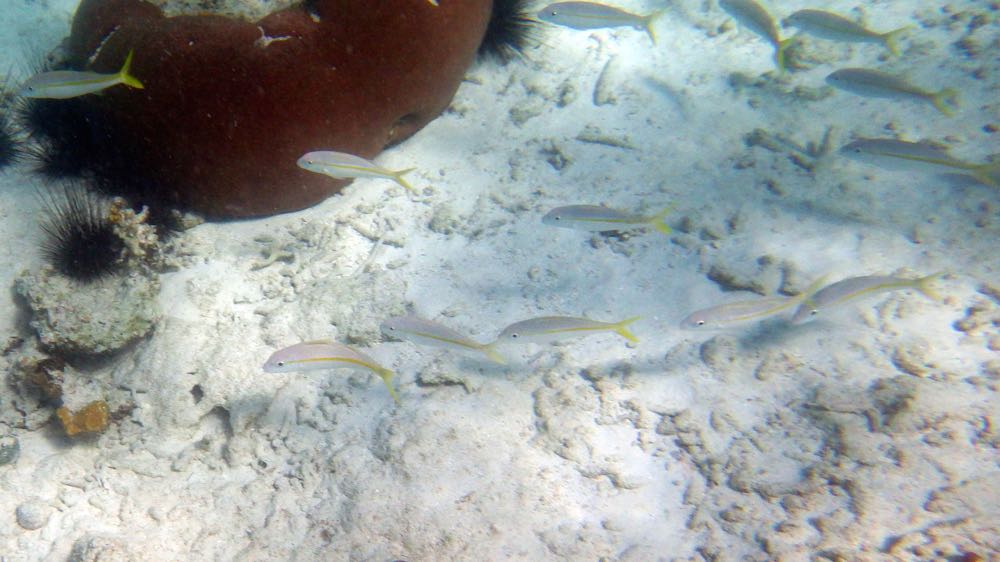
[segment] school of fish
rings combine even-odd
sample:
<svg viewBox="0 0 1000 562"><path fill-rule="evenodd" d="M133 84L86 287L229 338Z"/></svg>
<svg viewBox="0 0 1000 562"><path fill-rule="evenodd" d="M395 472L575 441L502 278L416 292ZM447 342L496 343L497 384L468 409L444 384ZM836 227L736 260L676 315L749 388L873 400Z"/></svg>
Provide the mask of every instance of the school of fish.
<svg viewBox="0 0 1000 562"><path fill-rule="evenodd" d="M914 289L937 302L941 300L933 286L945 273L938 273L919 278L871 275L846 278L829 284L823 275L798 294L767 296L728 302L691 312L678 325L685 330L724 330L775 319L793 326L808 322L853 301L892 291ZM518 321L500 330L491 342L479 342L439 322L410 315L385 319L380 327L385 337L438 348L503 365L509 362L498 350L503 344L546 343L597 333L615 333L634 345L640 341L627 327L640 319L636 316L615 322L602 322L583 317L545 316ZM838 151L841 156L891 169L923 170L961 174L987 185L997 186L998 163L972 164L952 157L943 146L887 138L853 140ZM946 115L953 115L959 106L957 90L948 87L935 91L916 86L900 76L869 68L842 68L825 77L829 86L861 96L927 103ZM671 205L654 214L644 214L601 205L571 204L550 209L540 220L543 225L589 232L613 232L651 229L667 235L673 231L667 221ZM628 27L645 31L655 46L657 40L655 25L667 10L638 15L607 4L588 2L555 2L536 12L539 21L575 30ZM888 31L874 31L842 15L815 9L802 9L783 19L783 26L796 28L802 33L825 40L882 45L894 57L902 56L901 37L914 28L909 25ZM303 342L275 352L263 368L269 372L282 372L291 368L307 369L345 367L366 369L382 377L396 399L391 384L393 373L345 345L326 343L322 358L317 358L314 346ZM787 72L787 50L802 40L798 35L783 38L776 20L755 0L719 0L719 7L742 26L767 40L774 49L774 59L779 72ZM358 156L330 151L318 151L303 155L298 164L304 169L338 178L379 178L391 180L409 190L417 191L401 178L413 168L393 172Z"/></svg>
<svg viewBox="0 0 1000 562"><path fill-rule="evenodd" d="M723 303L689 313L679 324L687 330L719 330L779 318L793 325L804 323L855 300L892 291L914 289L935 300L941 300L933 286L945 274L937 273L916 279L873 275L847 278L828 284L824 275L798 294L769 296ZM479 342L439 322L412 315L388 318L380 326L385 337L440 348L505 366L509 361L498 349L507 344L544 343L602 333L616 334L634 345L640 341L628 328L639 316L607 323L580 316L542 316L519 321L499 330L491 342ZM804 40L803 35L831 41L880 45L894 57L904 56L901 39L914 28L911 24L887 31L872 30L845 16L817 9L800 9L782 20L783 27L796 29L801 33L784 37L777 20L755 0L718 0L718 7L741 26L767 41L774 50L774 61L779 72L788 72L788 50ZM946 147L929 142L913 142L892 138L857 138L839 149L839 156L889 169L916 170L959 174L986 185L998 187L1000 159L984 163L967 162L949 155ZM394 401L400 400L393 385L395 373L358 349L330 339L301 342L273 352L261 368L268 373L339 369L368 372L381 378ZM859 96L927 104L949 117L960 109L958 89L949 86L936 90L914 84L902 76L875 68L840 68L825 76L827 85ZM556 2L539 9L536 20L575 31L625 27L644 30L654 46L658 43L656 24L668 14L668 8L639 15L614 6L593 2ZM667 236L673 231L667 222L671 207L665 204L659 212L646 214L591 204L570 204L552 209L539 220L543 225L592 232L653 229ZM43 71L23 82L18 95L29 98L65 99L94 94L119 86L143 90L144 83L130 73L135 52L130 51L118 72L105 74L89 71ZM391 170L359 156L320 147L301 156L296 163L301 169L339 179L369 178L389 180L414 193L420 192L402 177L416 169ZM438 0L427 0L430 6L438 7Z"/></svg>

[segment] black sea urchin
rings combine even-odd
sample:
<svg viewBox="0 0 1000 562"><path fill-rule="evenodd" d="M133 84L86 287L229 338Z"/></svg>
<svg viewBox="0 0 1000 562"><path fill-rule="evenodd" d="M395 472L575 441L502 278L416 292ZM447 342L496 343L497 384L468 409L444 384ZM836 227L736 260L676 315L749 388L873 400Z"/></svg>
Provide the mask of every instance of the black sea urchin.
<svg viewBox="0 0 1000 562"><path fill-rule="evenodd" d="M95 152L104 147L95 146L90 116L81 110L83 106L76 100L21 99L18 109L21 121L34 142L26 151L29 161L33 162L37 173L51 179L86 176L90 170L90 163L94 161Z"/></svg>
<svg viewBox="0 0 1000 562"><path fill-rule="evenodd" d="M11 121L5 113L0 113L0 169L4 169L17 161L21 154L20 143L18 140Z"/></svg>
<svg viewBox="0 0 1000 562"><path fill-rule="evenodd" d="M21 155L21 142L13 121L10 116L10 110L14 102L14 94L10 87L10 78L6 77L0 85L0 169L6 168L17 161Z"/></svg>
<svg viewBox="0 0 1000 562"><path fill-rule="evenodd" d="M122 257L124 250L124 241L117 235L108 215L108 208L102 199L83 189L64 189L60 195L43 196L46 215L40 225L46 236L42 244L42 252L59 273L78 281L89 282L114 273L122 267Z"/></svg>
<svg viewBox="0 0 1000 562"><path fill-rule="evenodd" d="M528 46L537 43L539 34L538 27L539 23L532 15L528 8L530 2L526 0L494 0L492 12L485 36L478 50L478 54L481 59L493 59L505 63L516 57L523 56L523 52Z"/></svg>

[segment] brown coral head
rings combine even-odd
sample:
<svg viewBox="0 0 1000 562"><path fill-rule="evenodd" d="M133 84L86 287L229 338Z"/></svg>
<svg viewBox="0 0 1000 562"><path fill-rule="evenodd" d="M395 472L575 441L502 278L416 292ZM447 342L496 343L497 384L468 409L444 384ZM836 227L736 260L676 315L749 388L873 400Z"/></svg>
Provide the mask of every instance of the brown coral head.
<svg viewBox="0 0 1000 562"><path fill-rule="evenodd" d="M71 65L101 72L116 72L130 50L135 50L131 73L146 85L142 90L119 86L74 100L73 111L87 117L78 120L90 159L78 158L103 187L146 203L166 202L221 219L266 215L305 208L340 190L347 183L301 170L295 164L299 156L312 150L336 150L369 158L418 131L447 107L481 43L491 11L492 0L443 1L436 7L424 0L318 0L277 11L256 22L215 15L167 17L159 8L143 0L83 0L75 16L69 46Z"/></svg>

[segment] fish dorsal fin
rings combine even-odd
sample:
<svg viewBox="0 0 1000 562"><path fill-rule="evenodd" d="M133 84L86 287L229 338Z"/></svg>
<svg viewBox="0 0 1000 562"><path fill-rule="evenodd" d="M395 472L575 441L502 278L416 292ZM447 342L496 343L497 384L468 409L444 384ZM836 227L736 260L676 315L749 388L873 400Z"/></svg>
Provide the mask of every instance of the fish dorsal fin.
<svg viewBox="0 0 1000 562"><path fill-rule="evenodd" d="M304 341L303 344L312 345L327 345L337 343L330 339L315 339L317 340Z"/></svg>
<svg viewBox="0 0 1000 562"><path fill-rule="evenodd" d="M921 146L925 148L937 151L941 153L946 153L950 148L948 145L935 140L926 138L922 138L915 142L914 144Z"/></svg>

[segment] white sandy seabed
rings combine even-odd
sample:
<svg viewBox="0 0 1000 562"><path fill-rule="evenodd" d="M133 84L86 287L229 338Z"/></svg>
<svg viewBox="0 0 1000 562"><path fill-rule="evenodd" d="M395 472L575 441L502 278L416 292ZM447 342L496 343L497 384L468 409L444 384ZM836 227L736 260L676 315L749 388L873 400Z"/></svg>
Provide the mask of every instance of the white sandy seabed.
<svg viewBox="0 0 1000 562"><path fill-rule="evenodd" d="M983 2L872 2L863 12L879 30L915 25L898 60L876 45L848 46L810 39L805 49L822 62L778 80L768 45L706 2L677 1L658 25L659 44L633 29L580 32L551 28L526 62L473 68L448 112L412 139L379 158L389 168L419 167L416 197L384 181L365 180L307 211L233 224L202 224L180 235L173 258L181 267L162 276L163 318L152 336L110 362L78 367L78 379L66 382L64 400L73 409L102 397L114 408L134 403L132 413L96 438L66 439L47 410L0 388L1 430L20 442L20 459L0 468L0 561L39 560L808 560L926 560L975 553L986 559L1000 547L998 381L1000 374L997 189L930 175L885 171L829 155L816 160L746 142L756 128L805 145L833 127L834 148L856 136L934 139L971 162L998 151L998 11ZM839 313L797 328L775 322L718 333L682 331L677 322L694 309L749 296L723 289L795 290L819 275L926 274L944 270L943 303L907 290L848 305ZM637 346L609 333L550 346L509 347L506 367L378 336L379 320L407 309L487 341L511 321L560 313L613 321L639 314ZM259 367L277 347L324 336L353 341L398 373L398 407L375 377L340 372L270 375ZM951 119L928 106L820 91L825 74L844 66L879 66L929 86L953 85L962 91L963 109ZM1 283L39 264L36 189L22 166L0 177ZM637 233L615 237L547 227L538 220L551 207L580 202L653 213L672 203L675 234ZM65 35L72 9L14 0L3 12L4 37ZM0 311L3 333L32 338L12 297ZM853 1L782 2L776 16L809 6L852 14ZM652 10L653 2L622 2L636 12Z"/></svg>

